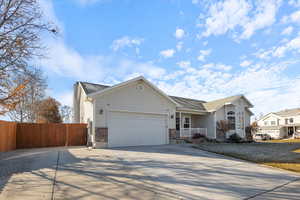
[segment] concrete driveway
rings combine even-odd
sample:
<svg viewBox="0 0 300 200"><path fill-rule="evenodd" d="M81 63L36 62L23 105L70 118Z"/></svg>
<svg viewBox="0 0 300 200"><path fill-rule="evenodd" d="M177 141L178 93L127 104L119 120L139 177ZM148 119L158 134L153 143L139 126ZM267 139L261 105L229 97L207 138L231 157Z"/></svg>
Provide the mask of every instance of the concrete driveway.
<svg viewBox="0 0 300 200"><path fill-rule="evenodd" d="M242 161L194 149L187 145L165 145L163 146L133 147L113 149L99 149L90 151L83 147L77 148L52 148L17 151L0 154L0 199L107 199L223 199L300 199L300 176L289 172Z"/></svg>

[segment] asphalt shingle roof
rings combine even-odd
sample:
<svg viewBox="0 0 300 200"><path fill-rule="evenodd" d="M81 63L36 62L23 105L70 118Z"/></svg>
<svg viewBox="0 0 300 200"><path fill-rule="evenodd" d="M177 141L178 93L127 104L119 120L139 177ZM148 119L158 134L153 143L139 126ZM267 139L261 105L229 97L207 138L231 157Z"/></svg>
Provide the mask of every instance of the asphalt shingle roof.
<svg viewBox="0 0 300 200"><path fill-rule="evenodd" d="M233 96L212 101L208 102L201 100L186 98L174 96L169 96L170 98L180 105L181 105L183 109L189 109L196 110L202 112L208 112L213 111L224 105L242 97L242 95L235 95L237 96ZM111 87L110 86L85 82L80 82L84 90L87 95L95 92L103 90L109 87ZM299 111L300 113L300 108Z"/></svg>
<svg viewBox="0 0 300 200"><path fill-rule="evenodd" d="M242 97L242 95L235 95L237 96L232 96L220 99L215 100L213 101L207 102L203 104L206 110L208 111L212 111L217 109L221 106L226 105L224 104L229 103L235 101L237 99Z"/></svg>
<svg viewBox="0 0 300 200"><path fill-rule="evenodd" d="M275 114L283 117L287 116L291 116L300 115L300 108L296 108L292 109L288 109L277 112L275 112Z"/></svg>
<svg viewBox="0 0 300 200"><path fill-rule="evenodd" d="M204 106L203 107L203 103L205 103L205 101L204 101L193 99L186 98L174 96L168 96L171 98L176 102L182 106L184 108L196 110L202 111L206 112L206 110Z"/></svg>
<svg viewBox="0 0 300 200"><path fill-rule="evenodd" d="M87 95L93 93L97 91L100 91L109 87L110 87L110 86L98 84L91 83L85 82L80 82L84 90Z"/></svg>

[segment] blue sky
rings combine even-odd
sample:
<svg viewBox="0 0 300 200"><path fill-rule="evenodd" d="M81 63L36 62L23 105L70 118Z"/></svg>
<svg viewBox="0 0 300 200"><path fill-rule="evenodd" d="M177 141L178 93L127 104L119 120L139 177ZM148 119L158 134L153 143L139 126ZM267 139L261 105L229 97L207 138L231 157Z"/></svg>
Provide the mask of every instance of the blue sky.
<svg viewBox="0 0 300 200"><path fill-rule="evenodd" d="M47 36L43 37L43 42L48 45L47 59L37 60L35 64L43 69L48 78L49 86L48 94L55 97L64 104L72 105L72 86L75 81L86 81L105 84L115 84L142 74L168 94L205 100L210 100L243 93L256 106L253 110L256 115L287 108L300 107L300 0L281 1L277 0L261 0L257 1L237 0L215 1L199 0L65 0L39 0L47 19L58 25L61 34L57 37Z"/></svg>

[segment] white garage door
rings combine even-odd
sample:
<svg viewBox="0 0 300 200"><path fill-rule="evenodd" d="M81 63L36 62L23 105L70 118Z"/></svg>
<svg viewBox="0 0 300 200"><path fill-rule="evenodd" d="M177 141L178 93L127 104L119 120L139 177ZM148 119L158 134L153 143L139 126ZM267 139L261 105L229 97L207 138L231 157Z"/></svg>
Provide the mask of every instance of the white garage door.
<svg viewBox="0 0 300 200"><path fill-rule="evenodd" d="M108 118L108 146L111 147L129 146L150 145L159 145L167 143L167 132L166 115L142 114L137 113L115 112L110 112Z"/></svg>

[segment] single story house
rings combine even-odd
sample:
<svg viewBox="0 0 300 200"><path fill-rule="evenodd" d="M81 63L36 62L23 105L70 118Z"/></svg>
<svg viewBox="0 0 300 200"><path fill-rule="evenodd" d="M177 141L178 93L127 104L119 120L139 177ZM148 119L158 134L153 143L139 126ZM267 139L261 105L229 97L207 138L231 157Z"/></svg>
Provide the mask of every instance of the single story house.
<svg viewBox="0 0 300 200"><path fill-rule="evenodd" d="M143 145L155 145L168 144L172 139L186 137L190 137L194 134L198 133L212 139L223 139L227 137L231 134L236 133L242 138L246 138L245 128L250 125L250 117L253 113L248 109L254 106L243 95L239 95L208 102L200 100L179 97L173 96L169 96L143 77L142 76L111 86L82 82L77 82L74 86L74 97L73 101L74 117L74 122L79 123L89 123L90 131L90 140L95 146L106 147L132 146ZM217 122L221 120L228 120L230 124L230 129L225 136L219 133L217 126Z"/></svg>
<svg viewBox="0 0 300 200"><path fill-rule="evenodd" d="M272 139L279 139L289 137L300 137L300 108L295 108L293 109L288 109L277 112L272 112L264 116L260 119L257 122L257 123L259 127L258 133L266 134L270 135Z"/></svg>

